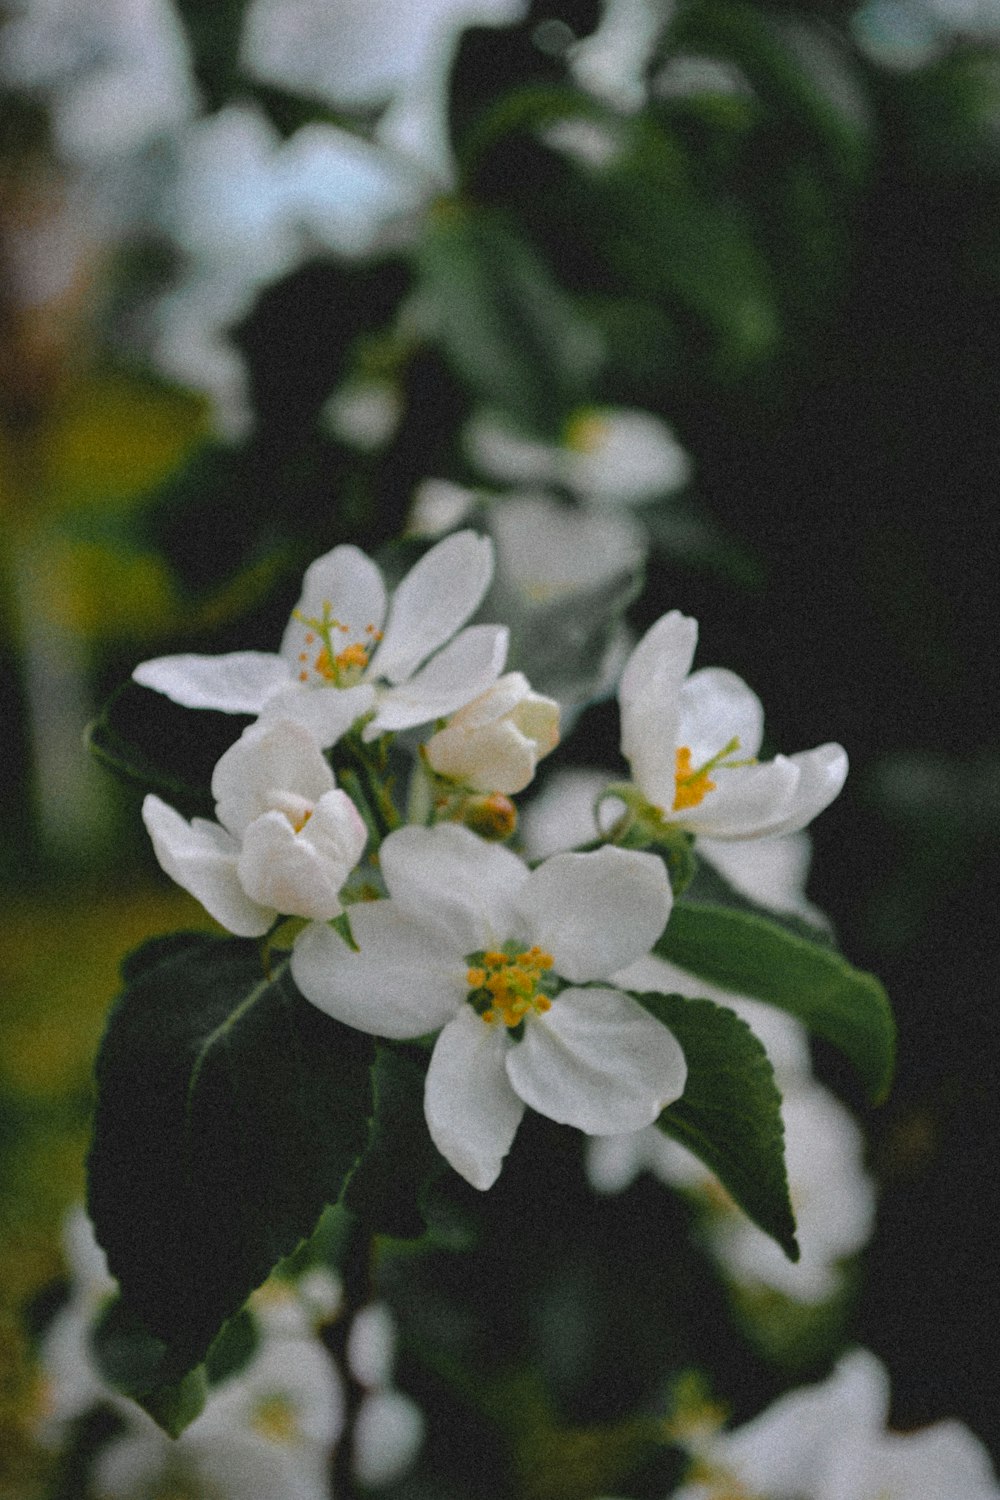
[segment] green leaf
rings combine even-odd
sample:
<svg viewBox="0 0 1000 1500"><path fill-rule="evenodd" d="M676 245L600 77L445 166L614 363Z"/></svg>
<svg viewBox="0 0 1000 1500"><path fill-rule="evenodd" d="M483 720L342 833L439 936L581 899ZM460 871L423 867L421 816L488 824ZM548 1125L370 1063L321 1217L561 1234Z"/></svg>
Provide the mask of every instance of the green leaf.
<svg viewBox="0 0 1000 1500"><path fill-rule="evenodd" d="M234 743L250 719L246 716L182 708L163 695L129 681L114 693L87 732L87 744L94 757L117 777L162 795L187 816L214 817L214 802L210 788L212 773L219 758Z"/></svg>
<svg viewBox="0 0 1000 1500"><path fill-rule="evenodd" d="M844 1053L854 1066L875 1103L883 1100L890 1086L895 1062L895 1026L886 991L874 976L854 968L836 952L786 929L770 918L723 907L695 905L685 900L677 902L655 951L674 964L733 993L763 1000L793 1015Z"/></svg>
<svg viewBox="0 0 1000 1500"><path fill-rule="evenodd" d="M427 1179L449 1169L429 1136L424 1113L424 1086L426 1070L409 1052L380 1043L372 1073L374 1109L368 1145L345 1190L344 1204L374 1232L401 1238L417 1238L425 1232L426 1224L418 1200L418 1192Z"/></svg>
<svg viewBox="0 0 1000 1500"><path fill-rule="evenodd" d="M298 995L285 967L266 977L255 943L206 935L178 934L148 943L124 964L125 989L113 1008L97 1061L98 1096L89 1169L89 1206L98 1236L131 1313L169 1347L170 1369L184 1374L203 1359L220 1328L275 1265L312 1232L325 1204L335 1201L365 1142L371 1105L371 1039L328 1018Z"/></svg>
<svg viewBox="0 0 1000 1500"><path fill-rule="evenodd" d="M530 431L556 439L570 414L587 399L589 381L600 359L599 340L554 279L548 266L502 215L453 203L443 204L426 235L420 251L422 295L432 312L436 333L456 374L470 386L474 396Z"/></svg>
<svg viewBox="0 0 1000 1500"><path fill-rule="evenodd" d="M744 1021L728 1009L709 1000L649 993L636 996L640 1003L672 1031L685 1054L689 1073L682 1097L663 1111L657 1122L660 1129L694 1153L717 1177L743 1211L794 1260L799 1257L784 1161L784 1133L780 1110L781 1099L765 1049Z"/></svg>
<svg viewBox="0 0 1000 1500"><path fill-rule="evenodd" d="M101 1374L117 1390L137 1402L172 1437L177 1437L203 1410L208 1388L205 1366L200 1364L189 1370L179 1370L166 1343L152 1335L121 1298L116 1298L102 1313L90 1336L91 1351Z"/></svg>

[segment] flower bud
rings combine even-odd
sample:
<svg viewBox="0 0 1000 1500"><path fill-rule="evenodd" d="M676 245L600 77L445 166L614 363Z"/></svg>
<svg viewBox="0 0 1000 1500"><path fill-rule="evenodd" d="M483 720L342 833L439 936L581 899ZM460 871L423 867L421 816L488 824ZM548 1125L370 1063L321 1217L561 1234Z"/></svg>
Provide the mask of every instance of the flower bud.
<svg viewBox="0 0 1000 1500"><path fill-rule="evenodd" d="M510 837L517 827L517 809L509 797L501 793L494 793L486 796L470 797L462 804L461 821L472 831L484 839L500 842Z"/></svg>
<svg viewBox="0 0 1000 1500"><path fill-rule="evenodd" d="M553 749L559 740L559 707L555 701L535 693L522 673L510 672L499 678L489 689L456 712L447 725L430 739L426 746L426 757L434 772L479 793L501 792L509 795L523 790L531 781L538 760Z"/></svg>

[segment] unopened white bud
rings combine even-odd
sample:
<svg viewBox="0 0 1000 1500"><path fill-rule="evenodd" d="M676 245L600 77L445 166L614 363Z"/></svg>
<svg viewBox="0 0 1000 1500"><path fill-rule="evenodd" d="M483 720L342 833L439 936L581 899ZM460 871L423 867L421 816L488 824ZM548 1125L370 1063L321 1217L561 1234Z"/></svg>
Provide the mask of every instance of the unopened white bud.
<svg viewBox="0 0 1000 1500"><path fill-rule="evenodd" d="M559 738L559 706L555 701L534 692L524 675L516 671L501 676L492 687L456 712L447 725L430 739L426 746L427 760L434 771L475 791L513 794L524 789L532 780L538 760L555 748Z"/></svg>

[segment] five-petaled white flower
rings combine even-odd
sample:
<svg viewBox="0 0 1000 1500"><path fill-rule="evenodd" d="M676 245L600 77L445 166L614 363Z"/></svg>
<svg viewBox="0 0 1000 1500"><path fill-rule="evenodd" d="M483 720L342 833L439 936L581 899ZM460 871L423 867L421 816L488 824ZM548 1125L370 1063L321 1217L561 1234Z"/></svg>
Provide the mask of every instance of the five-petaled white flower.
<svg viewBox="0 0 1000 1500"><path fill-rule="evenodd" d="M356 547L342 544L312 563L305 574L302 595L284 633L279 653L244 651L215 656L187 654L158 658L138 665L133 679L187 707L295 719L308 725L324 749L334 744L359 718L371 714L362 738L423 724L454 712L494 683L505 663L508 635L504 626L480 625L460 629L479 606L493 575L492 542L468 530L445 538L421 558L398 585L390 602L379 567Z"/></svg>
<svg viewBox="0 0 1000 1500"><path fill-rule="evenodd" d="M443 1027L433 1050L426 1083L425 1108L430 1134L447 1161L473 1185L484 1190L496 1180L526 1106L591 1134L613 1134L646 1126L683 1091L687 1067L676 1039L628 994L601 981L651 949L668 919L672 898L662 861L655 856L614 848L557 855L532 872L511 850L487 844L456 824L405 828L390 835L381 847L381 867L390 899L353 906L350 926L359 951L353 953L333 929L316 923L300 936L292 956L292 974L306 997L341 1021L382 1037L411 1038Z"/></svg>
<svg viewBox="0 0 1000 1500"><path fill-rule="evenodd" d="M763 738L763 708L757 696L736 674L722 668L705 668L689 675L697 638L697 622L675 611L663 616L647 632L629 657L620 683L621 747L640 793L664 821L696 834L722 840L768 837L800 830L831 802L844 785L848 758L841 745L830 743L788 757L780 755L763 764L755 760Z"/></svg>
<svg viewBox="0 0 1000 1500"><path fill-rule="evenodd" d="M263 936L279 914L325 921L342 913L339 891L363 853L368 830L348 794L335 787L334 775L309 730L302 724L280 719L251 725L217 763L211 780L219 823L196 817L191 823L152 793L143 800L142 815L161 867L231 932L244 937Z"/></svg>
<svg viewBox="0 0 1000 1500"><path fill-rule="evenodd" d="M436 733L425 745L427 758L434 771L480 793L499 792L511 795L524 789L533 777L538 760L555 748L559 739L559 705L552 699L535 693L523 673L511 672L498 679L487 691L457 711L444 728Z"/></svg>

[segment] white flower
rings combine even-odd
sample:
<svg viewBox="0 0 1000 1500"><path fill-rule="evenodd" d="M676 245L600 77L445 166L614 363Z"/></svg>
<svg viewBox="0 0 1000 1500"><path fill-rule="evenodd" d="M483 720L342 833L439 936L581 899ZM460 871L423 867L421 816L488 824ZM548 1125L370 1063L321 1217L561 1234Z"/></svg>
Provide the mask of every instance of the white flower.
<svg viewBox="0 0 1000 1500"><path fill-rule="evenodd" d="M966 1427L955 1421L943 1421L904 1436L884 1430L889 1407L889 1386L885 1369L869 1351L855 1350L842 1358L826 1382L785 1394L746 1425L698 1444L696 1481L681 1488L675 1500L730 1500L733 1495L770 1500L998 1500L1000 1493L985 1449Z"/></svg>
<svg viewBox="0 0 1000 1500"><path fill-rule="evenodd" d="M523 790L533 778L537 761L556 747L559 739L559 705L553 700L533 692L523 674L516 672L504 674L491 688L455 713L445 727L430 738L425 747L429 763L437 774L457 781L474 791L513 794Z"/></svg>
<svg viewBox="0 0 1000 1500"><path fill-rule="evenodd" d="M309 730L301 724L281 719L251 725L217 763L211 782L219 823L197 818L190 823L152 793L146 796L141 813L161 866L178 884L195 896L222 925L241 937L263 935L279 914L326 920L341 914L340 889L362 855L368 835L363 820L347 794L335 787L334 776Z"/></svg>
<svg viewBox="0 0 1000 1500"><path fill-rule="evenodd" d="M135 1408L128 1413L132 1431L109 1444L100 1454L94 1469L95 1490L100 1500L145 1500L149 1495L210 1496L219 1500L328 1500L327 1468L330 1448L343 1426L343 1399L340 1383L330 1359L318 1340L292 1337L266 1338L248 1366L213 1389L202 1413L177 1440L170 1438Z"/></svg>
<svg viewBox="0 0 1000 1500"><path fill-rule="evenodd" d="M675 492L689 481L692 463L664 421L649 412L623 408L587 408L576 413L567 424L561 444L550 444L517 433L498 418L485 413L473 419L464 436L470 456L484 474L510 482L566 486L580 499L598 505L638 504Z"/></svg>
<svg viewBox="0 0 1000 1500"><path fill-rule="evenodd" d="M683 1089L687 1069L676 1039L629 996L614 986L579 987L608 977L652 948L670 913L671 893L662 862L655 857L608 847L592 853L557 855L533 872L510 850L483 842L458 825L408 827L388 836L379 852L389 899L353 907L351 929L360 951L353 953L330 927L315 925L301 936L292 957L293 975L303 994L337 1019L377 1035L407 1039L443 1027L433 1050L426 1086L425 1109L431 1136L450 1164L477 1188L487 1189L496 1179L526 1106L592 1134L611 1134L648 1125Z"/></svg>
<svg viewBox="0 0 1000 1500"><path fill-rule="evenodd" d="M689 832L717 839L769 837L800 830L839 794L847 773L847 753L833 742L787 757L780 755L765 764L755 761L763 736L763 710L758 698L736 674L722 668L705 668L688 676L697 640L697 623L675 611L663 616L647 632L629 658L620 685L621 747L640 793L663 820Z"/></svg>
<svg viewBox="0 0 1000 1500"><path fill-rule="evenodd" d="M311 564L305 575L302 595L285 631L279 653L245 651L216 656L186 654L159 658L139 664L133 679L187 707L296 719L310 726L322 747L330 747L358 718L373 713L362 736L369 741L384 731L412 727L449 714L491 686L503 668L508 637L504 627L483 625L460 629L478 607L492 577L492 543L466 530L445 538L424 555L398 585L389 604L382 574L376 564L355 546L340 545Z"/></svg>
<svg viewBox="0 0 1000 1500"><path fill-rule="evenodd" d="M46 1445L58 1446L64 1440L69 1424L109 1395L109 1388L96 1369L89 1351L90 1332L103 1307L116 1290L116 1283L109 1273L104 1252L97 1243L93 1227L82 1205L69 1212L63 1227L63 1252L70 1280L68 1300L55 1315L42 1336L39 1357L44 1382L39 1436Z"/></svg>

